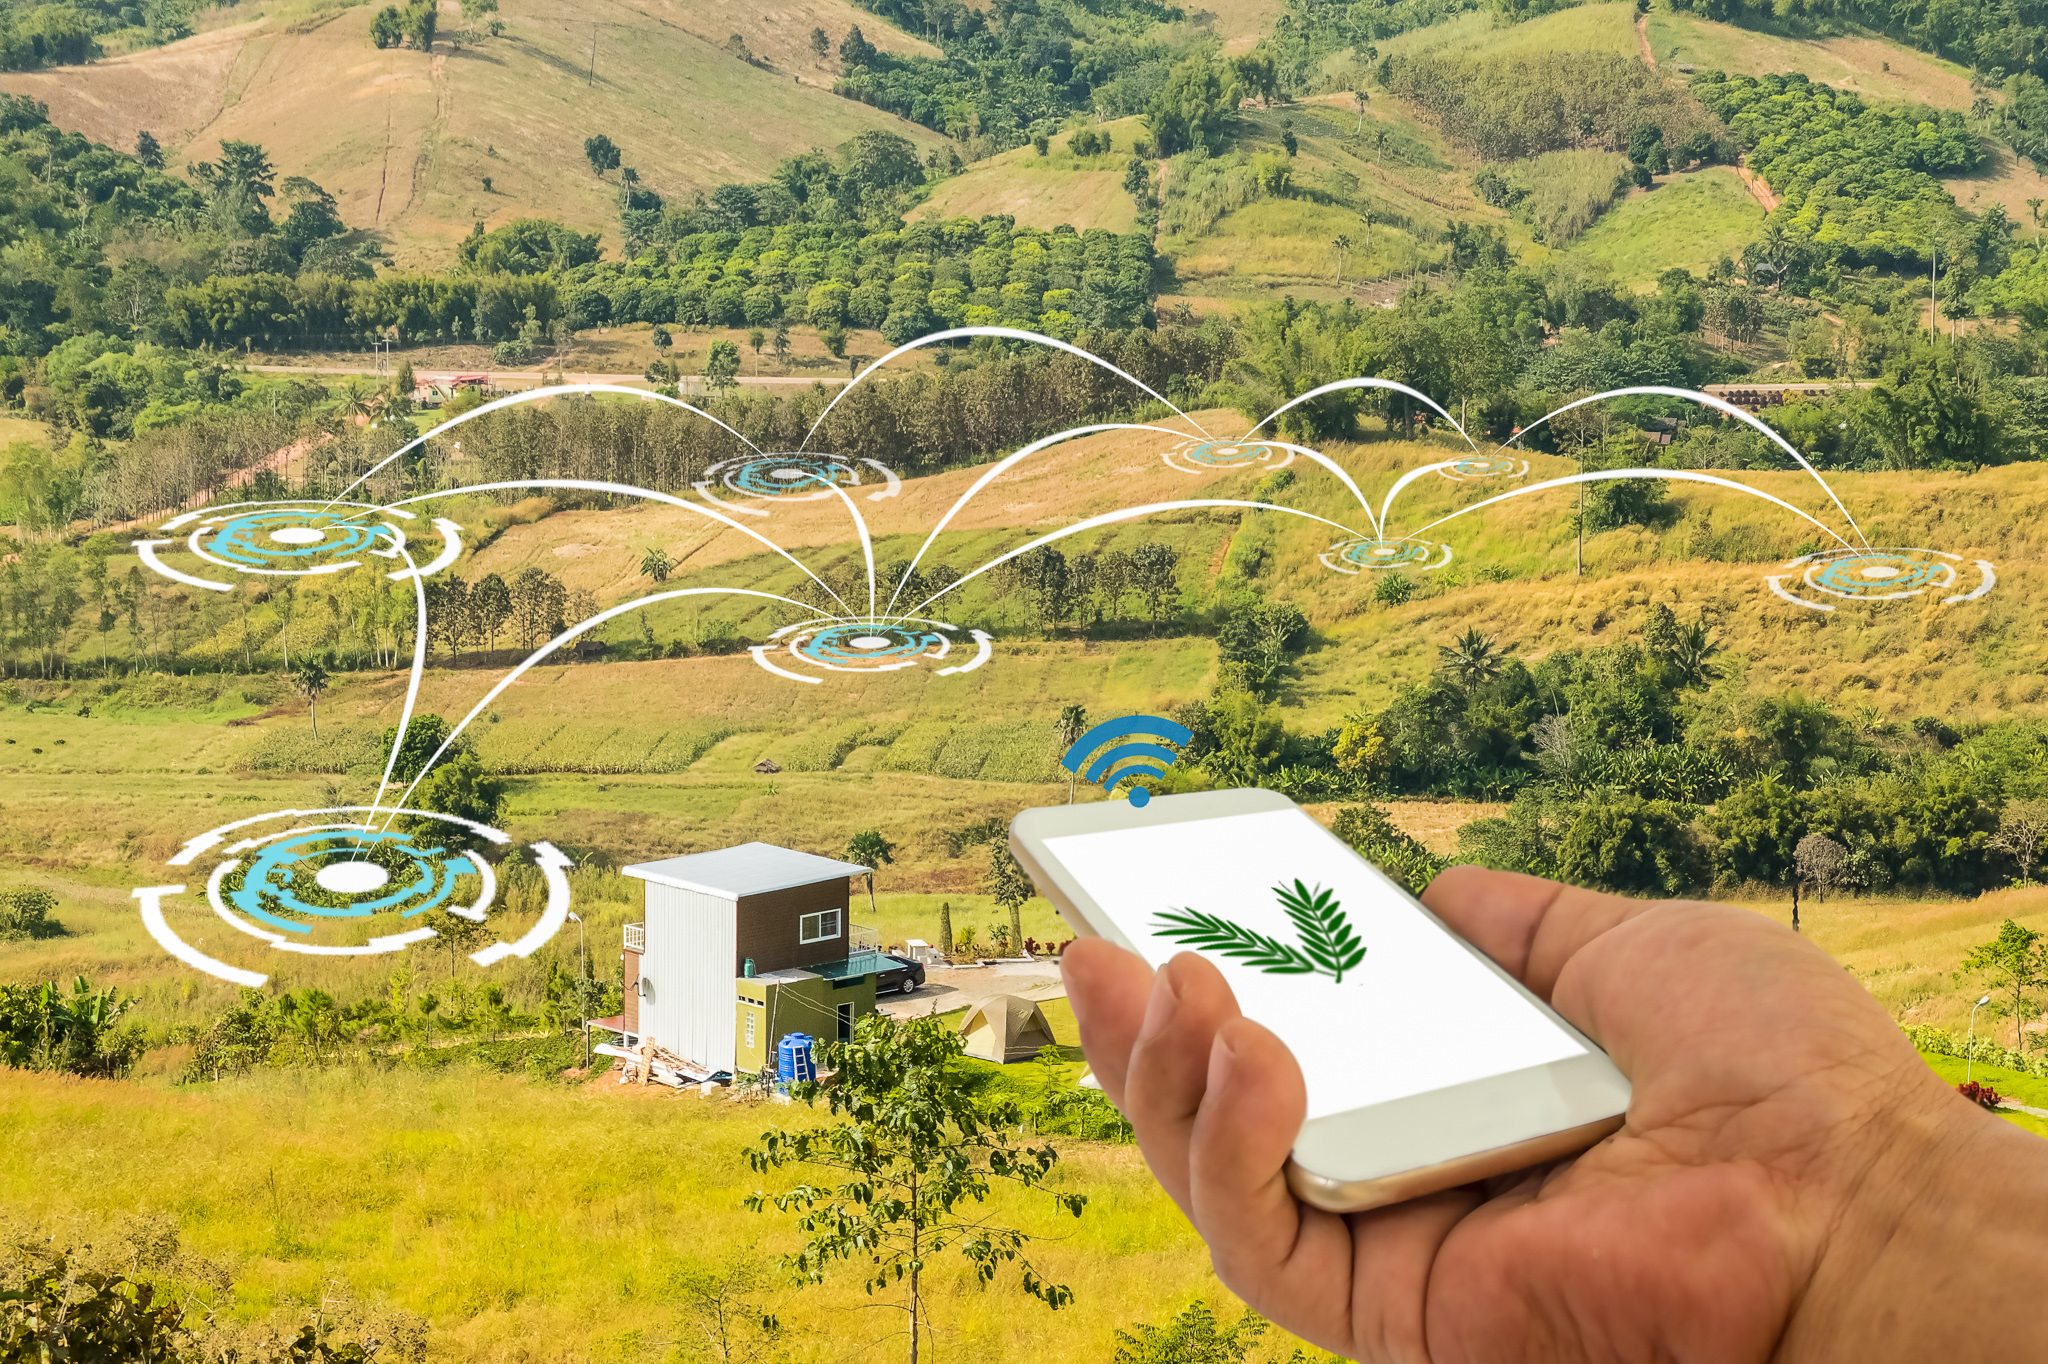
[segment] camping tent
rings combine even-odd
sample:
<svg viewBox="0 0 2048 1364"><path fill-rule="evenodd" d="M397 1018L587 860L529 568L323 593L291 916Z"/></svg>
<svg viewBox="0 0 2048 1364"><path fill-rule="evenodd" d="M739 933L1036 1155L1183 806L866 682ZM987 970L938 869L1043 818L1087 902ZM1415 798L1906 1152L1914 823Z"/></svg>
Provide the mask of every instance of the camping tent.
<svg viewBox="0 0 2048 1364"><path fill-rule="evenodd" d="M1057 1044L1042 1010L1034 1003L1011 995L996 995L970 1008L960 1025L960 1033L965 1037L965 1055L1002 1063L1033 1059L1041 1047Z"/></svg>

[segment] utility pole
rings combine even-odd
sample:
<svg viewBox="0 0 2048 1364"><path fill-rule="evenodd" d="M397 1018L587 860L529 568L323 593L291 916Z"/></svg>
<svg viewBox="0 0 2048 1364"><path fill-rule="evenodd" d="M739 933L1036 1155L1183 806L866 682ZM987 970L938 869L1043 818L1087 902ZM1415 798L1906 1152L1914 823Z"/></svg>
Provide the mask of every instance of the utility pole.
<svg viewBox="0 0 2048 1364"><path fill-rule="evenodd" d="M590 61L586 84L588 88L594 83L594 69L598 27L593 22L592 29Z"/></svg>
<svg viewBox="0 0 2048 1364"><path fill-rule="evenodd" d="M1938 341L1938 302L1936 294L1936 276L1938 265L1938 242L1931 243L1930 264L1930 338Z"/></svg>

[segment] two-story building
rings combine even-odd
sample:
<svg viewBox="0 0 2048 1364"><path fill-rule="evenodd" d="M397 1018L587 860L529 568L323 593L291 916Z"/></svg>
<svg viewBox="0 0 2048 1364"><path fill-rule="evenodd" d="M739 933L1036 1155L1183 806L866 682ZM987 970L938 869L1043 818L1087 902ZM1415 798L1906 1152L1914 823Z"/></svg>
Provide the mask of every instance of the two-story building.
<svg viewBox="0 0 2048 1364"><path fill-rule="evenodd" d="M823 1042L849 1037L856 1018L875 1010L876 974L884 965L875 934L848 921L852 877L870 873L864 866L758 842L625 867L623 872L645 882L645 919L625 929L623 1041L630 1048L649 1040L709 1071L757 1071L772 1061L783 1034L802 1031Z"/></svg>

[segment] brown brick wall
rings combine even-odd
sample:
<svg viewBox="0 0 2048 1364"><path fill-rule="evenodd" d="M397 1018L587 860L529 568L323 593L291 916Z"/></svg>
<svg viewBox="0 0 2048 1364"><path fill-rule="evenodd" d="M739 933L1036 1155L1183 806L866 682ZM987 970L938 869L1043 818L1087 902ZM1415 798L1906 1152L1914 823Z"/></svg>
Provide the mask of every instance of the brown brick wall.
<svg viewBox="0 0 2048 1364"><path fill-rule="evenodd" d="M846 958L850 878L833 878L823 882L739 899L737 908L735 976L739 974L745 961L751 957L757 973L812 966ZM833 908L841 910L838 938L806 944L800 942L800 922L803 915Z"/></svg>

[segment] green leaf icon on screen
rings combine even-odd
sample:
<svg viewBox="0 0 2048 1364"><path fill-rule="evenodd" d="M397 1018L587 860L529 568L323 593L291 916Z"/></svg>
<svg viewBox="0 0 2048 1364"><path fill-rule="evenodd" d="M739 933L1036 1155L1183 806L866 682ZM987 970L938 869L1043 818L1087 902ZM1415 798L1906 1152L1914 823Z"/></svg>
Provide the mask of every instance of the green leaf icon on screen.
<svg viewBox="0 0 2048 1364"><path fill-rule="evenodd" d="M1273 890L1301 938L1299 947L1264 935L1219 916L1186 909L1161 913L1154 927L1158 936L1250 965L1272 975L1328 974L1336 983L1363 962L1367 950L1354 931L1332 892L1319 886L1312 891L1298 878L1291 888L1277 885Z"/></svg>

